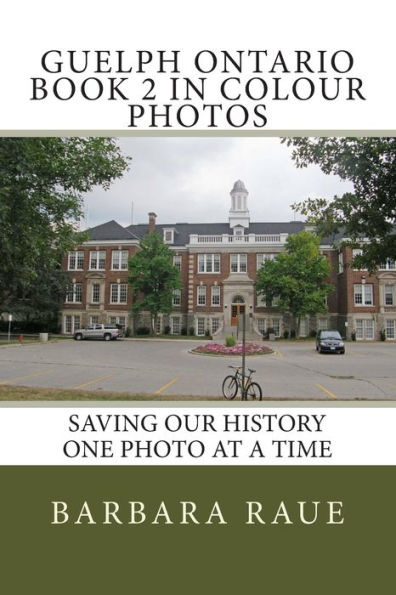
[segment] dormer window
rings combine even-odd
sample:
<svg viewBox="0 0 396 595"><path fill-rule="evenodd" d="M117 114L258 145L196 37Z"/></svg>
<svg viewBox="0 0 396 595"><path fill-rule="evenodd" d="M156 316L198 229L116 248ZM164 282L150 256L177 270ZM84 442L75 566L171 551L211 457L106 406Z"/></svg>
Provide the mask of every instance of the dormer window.
<svg viewBox="0 0 396 595"><path fill-rule="evenodd" d="M163 231L163 242L166 244L173 244L174 242L174 229L172 228L164 228Z"/></svg>
<svg viewBox="0 0 396 595"><path fill-rule="evenodd" d="M238 226L234 228L234 235L239 237L244 235L244 228Z"/></svg>

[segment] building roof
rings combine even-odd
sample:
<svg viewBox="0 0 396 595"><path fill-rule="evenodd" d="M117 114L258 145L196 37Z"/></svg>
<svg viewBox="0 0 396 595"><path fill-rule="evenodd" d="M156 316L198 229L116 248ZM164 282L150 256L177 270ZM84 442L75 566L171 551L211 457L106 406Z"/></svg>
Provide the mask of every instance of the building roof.
<svg viewBox="0 0 396 595"><path fill-rule="evenodd" d="M90 241L133 240L137 240L139 239L132 231L127 228L123 227L114 220L112 220L107 222L91 228L87 229L86 231L89 235Z"/></svg>
<svg viewBox="0 0 396 595"><path fill-rule="evenodd" d="M164 229L174 229L174 240L173 245L179 246L183 246L189 243L189 234L210 235L232 234L233 232L228 223L174 223L172 224L164 224L156 225L155 230L162 235ZM299 221L293 222L264 222L250 223L247 233L262 234L278 234L282 233L293 234L302 231L306 223ZM126 229L134 235L141 238L149 233L149 228L148 224L140 224L136 225L129 225Z"/></svg>
<svg viewBox="0 0 396 595"><path fill-rule="evenodd" d="M239 180L237 180L234 184L234 185L231 191L231 194L235 192L243 192L247 193L248 192L245 186L243 181Z"/></svg>

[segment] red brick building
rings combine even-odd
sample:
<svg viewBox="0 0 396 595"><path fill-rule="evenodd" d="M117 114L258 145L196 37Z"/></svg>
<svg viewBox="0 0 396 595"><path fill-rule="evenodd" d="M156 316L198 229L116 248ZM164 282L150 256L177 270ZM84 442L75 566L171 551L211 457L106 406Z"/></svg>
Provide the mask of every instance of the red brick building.
<svg viewBox="0 0 396 595"><path fill-rule="evenodd" d="M173 252L173 263L181 270L182 290L174 293L172 314L159 317L157 330L160 334L168 325L172 334L194 330L195 334L204 336L207 331L219 338L236 332L239 314L246 312L248 338L257 338L269 328L280 338L291 326L290 315L280 313L275 304L267 304L256 294L255 285L258 270L265 259L273 258L283 250L288 235L304 230L304 222L251 222L247 203L248 191L240 180L233 185L228 221L223 223L179 223L156 226L156 215L150 212L148 225L131 225L125 228L113 221L89 229L90 239L78 249L65 257L64 266L70 275L71 283L62 312L62 331L71 334L78 326L101 322L115 322L136 331L139 326L149 326L144 313L134 320L131 314L131 291L128 285L128 260L138 249L140 239L155 229ZM376 340L384 330L388 339L396 338L396 263L389 259L375 275L353 269L350 265L354 255L350 249L339 249L342 237L322 239L321 249L331 263L331 281L336 289L328 297L328 313L302 319L300 331L302 336L322 328L336 328L349 337L354 330L358 339Z"/></svg>

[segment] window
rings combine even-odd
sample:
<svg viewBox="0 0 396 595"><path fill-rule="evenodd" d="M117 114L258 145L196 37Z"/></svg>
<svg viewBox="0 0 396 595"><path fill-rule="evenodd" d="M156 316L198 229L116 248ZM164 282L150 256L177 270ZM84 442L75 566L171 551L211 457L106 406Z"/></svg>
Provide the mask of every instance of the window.
<svg viewBox="0 0 396 595"><path fill-rule="evenodd" d="M173 266L175 266L180 272L181 270L182 258L180 255L177 255L173 256Z"/></svg>
<svg viewBox="0 0 396 595"><path fill-rule="evenodd" d="M328 322L327 318L319 318L318 323L318 330L328 330Z"/></svg>
<svg viewBox="0 0 396 595"><path fill-rule="evenodd" d="M97 315L91 315L90 318L90 326L94 325L95 324L99 324L99 316Z"/></svg>
<svg viewBox="0 0 396 595"><path fill-rule="evenodd" d="M243 240L244 238L244 228L238 226L234 228L234 237L235 235L237 239Z"/></svg>
<svg viewBox="0 0 396 595"><path fill-rule="evenodd" d="M211 331L212 335L216 333L220 326L220 322L219 318L212 318L211 321Z"/></svg>
<svg viewBox="0 0 396 595"><path fill-rule="evenodd" d="M372 319L356 319L356 340L374 340L374 323Z"/></svg>
<svg viewBox="0 0 396 595"><path fill-rule="evenodd" d="M219 306L220 304L220 286L213 285L211 289L211 305L214 306Z"/></svg>
<svg viewBox="0 0 396 595"><path fill-rule="evenodd" d="M259 318L257 319L257 323L258 331L262 334L266 333L265 332L265 319L263 318Z"/></svg>
<svg viewBox="0 0 396 595"><path fill-rule="evenodd" d="M69 303L81 303L82 301L82 283L73 283L71 284L70 284L67 290L66 297L66 302Z"/></svg>
<svg viewBox="0 0 396 595"><path fill-rule="evenodd" d="M105 270L106 255L105 251L91 251L90 254L90 264L89 266L90 270Z"/></svg>
<svg viewBox="0 0 396 595"><path fill-rule="evenodd" d="M84 252L82 251L74 251L68 253L68 270L83 270L84 264Z"/></svg>
<svg viewBox="0 0 396 595"><path fill-rule="evenodd" d="M379 268L381 269L379 270L396 270L396 261L389 258L388 258L385 263L381 264Z"/></svg>
<svg viewBox="0 0 396 595"><path fill-rule="evenodd" d="M127 284L122 283L120 284L111 284L110 289L111 287L110 298L110 303L114 304L119 303L126 304L127 302Z"/></svg>
<svg viewBox="0 0 396 595"><path fill-rule="evenodd" d="M343 253L341 252L339 252L338 257L338 272L343 274L344 270Z"/></svg>
<svg viewBox="0 0 396 595"><path fill-rule="evenodd" d="M181 318L178 316L173 316L170 318L171 326L171 334L180 334L181 330Z"/></svg>
<svg viewBox="0 0 396 595"><path fill-rule="evenodd" d="M260 307L266 307L266 298L265 294L261 293L260 294L256 294L256 298L257 306Z"/></svg>
<svg viewBox="0 0 396 595"><path fill-rule="evenodd" d="M371 306L373 305L373 284L354 284L354 301L355 305L360 306L360 305Z"/></svg>
<svg viewBox="0 0 396 595"><path fill-rule="evenodd" d="M231 254L231 264L230 271L236 273L247 272L247 254Z"/></svg>
<svg viewBox="0 0 396 595"><path fill-rule="evenodd" d="M200 336L204 336L205 334L205 318L203 318L199 317L198 319L197 317L197 335Z"/></svg>
<svg viewBox="0 0 396 595"><path fill-rule="evenodd" d="M126 317L124 316L110 316L108 320L110 324L117 325L121 327L123 331L126 327Z"/></svg>
<svg viewBox="0 0 396 595"><path fill-rule="evenodd" d="M389 339L395 339L396 337L396 320L388 319L386 321L386 338Z"/></svg>
<svg viewBox="0 0 396 595"><path fill-rule="evenodd" d="M199 285L197 288L197 305L202 306L206 305L206 286L204 285Z"/></svg>
<svg viewBox="0 0 396 595"><path fill-rule="evenodd" d="M111 266L112 270L127 270L128 268L128 250L113 250L112 253L112 264Z"/></svg>
<svg viewBox="0 0 396 595"><path fill-rule="evenodd" d="M198 273L220 273L220 254L198 254Z"/></svg>
<svg viewBox="0 0 396 595"><path fill-rule="evenodd" d="M307 318L301 318L300 321L299 336L302 337L307 337L309 328L309 319Z"/></svg>
<svg viewBox="0 0 396 595"><path fill-rule="evenodd" d="M393 306L395 301L394 296L394 290L395 286L393 285L385 285L385 290L384 294L385 298L385 305L388 306Z"/></svg>
<svg viewBox="0 0 396 595"><path fill-rule="evenodd" d="M172 305L175 306L180 306L181 304L181 291L180 289L176 289L173 291L172 300Z"/></svg>
<svg viewBox="0 0 396 595"><path fill-rule="evenodd" d="M81 328L81 320L80 315L66 315L64 318L64 332L67 334L73 334L73 333Z"/></svg>
<svg viewBox="0 0 396 595"><path fill-rule="evenodd" d="M280 319L278 318L274 319L272 319L272 328L274 329L274 333L276 337L280 337Z"/></svg>
<svg viewBox="0 0 396 595"><path fill-rule="evenodd" d="M268 260L273 260L277 255L273 253L258 253L256 256L256 266L257 270L259 270L263 263Z"/></svg>
<svg viewBox="0 0 396 595"><path fill-rule="evenodd" d="M352 252L352 256L353 260L357 257L358 257L362 256L363 252L363 250L361 249L353 249ZM368 269L360 268L356 267L358 266L354 266L353 270L356 271L361 270L363 271Z"/></svg>
<svg viewBox="0 0 396 595"><path fill-rule="evenodd" d="M99 303L100 301L100 284L98 283L94 283L92 286L92 300L91 298L92 303Z"/></svg>
<svg viewBox="0 0 396 595"><path fill-rule="evenodd" d="M166 244L173 244L174 242L174 229L169 229L165 228L163 231L163 242Z"/></svg>

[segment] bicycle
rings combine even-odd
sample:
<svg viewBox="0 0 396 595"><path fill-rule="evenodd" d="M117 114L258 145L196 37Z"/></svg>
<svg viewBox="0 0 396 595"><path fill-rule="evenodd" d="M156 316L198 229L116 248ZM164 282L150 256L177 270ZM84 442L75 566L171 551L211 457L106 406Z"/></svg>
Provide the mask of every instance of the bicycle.
<svg viewBox="0 0 396 595"><path fill-rule="evenodd" d="M262 400L262 391L259 384L251 381L251 377L257 371L248 368L249 373L244 380L244 390L243 390L241 366L227 366L235 370L234 375L229 375L224 378L222 385L222 392L224 397L228 400L234 399L237 394L239 388L241 391L242 400Z"/></svg>

